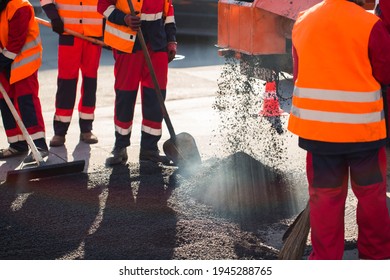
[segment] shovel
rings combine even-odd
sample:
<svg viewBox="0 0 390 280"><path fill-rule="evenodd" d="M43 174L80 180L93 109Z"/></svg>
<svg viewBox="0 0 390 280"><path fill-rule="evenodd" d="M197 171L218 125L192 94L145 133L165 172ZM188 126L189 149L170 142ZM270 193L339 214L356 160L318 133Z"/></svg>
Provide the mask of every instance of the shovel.
<svg viewBox="0 0 390 280"><path fill-rule="evenodd" d="M7 182L12 182L27 181L31 179L35 179L55 176L67 174L74 173L82 172L84 170L85 162L84 160L47 165L44 161L22 121L14 106L2 84L0 82L0 91L4 98L13 116L21 131L31 150L33 157L36 161L37 167L33 167L24 169L8 171L6 179Z"/></svg>
<svg viewBox="0 0 390 280"><path fill-rule="evenodd" d="M187 168L191 166L195 167L201 164L201 158L194 139L191 135L185 132L176 135L164 103L163 97L151 60L144 38L142 32L141 28L139 28L137 35L139 39L145 58L150 74L154 84L155 89L157 93L157 98L161 108L163 116L169 132L170 138L163 145L163 150L166 155L174 164L178 166ZM131 0L128 0L128 4L132 15L135 16L135 11L133 6Z"/></svg>

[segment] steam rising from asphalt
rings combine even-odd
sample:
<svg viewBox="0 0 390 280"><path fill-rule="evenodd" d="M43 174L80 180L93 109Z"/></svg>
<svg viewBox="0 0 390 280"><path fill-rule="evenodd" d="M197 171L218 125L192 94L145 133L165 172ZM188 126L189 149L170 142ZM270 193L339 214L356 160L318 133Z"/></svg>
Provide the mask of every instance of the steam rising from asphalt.
<svg viewBox="0 0 390 280"><path fill-rule="evenodd" d="M289 218L300 210L298 197L285 167L288 159L286 140L290 136L285 131L286 117L268 118L260 117L259 113L263 107L264 81L254 78L247 74L242 73L238 62L233 58L227 58L218 83L218 89L213 108L217 113L219 118L219 125L214 132L212 141L219 150L217 154L223 156L213 162L194 179L195 185L191 195L203 204L211 206L217 214L238 221L243 226L249 226L268 222L272 223L282 219ZM245 67L257 67L249 62Z"/></svg>
<svg viewBox="0 0 390 280"><path fill-rule="evenodd" d="M197 187L193 191L193 196L205 205L211 205L217 214L237 221L245 227L249 227L258 225L267 222L271 223L287 217L290 213L295 211L297 207L297 203L294 192L287 179L279 172L265 165L243 152L238 152L211 165L199 178Z"/></svg>

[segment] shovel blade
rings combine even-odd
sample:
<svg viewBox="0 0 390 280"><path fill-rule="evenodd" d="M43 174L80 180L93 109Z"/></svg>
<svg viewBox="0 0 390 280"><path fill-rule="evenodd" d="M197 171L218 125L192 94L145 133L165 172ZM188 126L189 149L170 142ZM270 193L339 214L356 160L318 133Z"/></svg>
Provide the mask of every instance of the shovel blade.
<svg viewBox="0 0 390 280"><path fill-rule="evenodd" d="M196 144L194 138L189 134L184 132L179 134L174 138L169 139L163 144L163 148L164 152L168 158L174 162L177 166L182 167L191 167L189 166L198 167L201 163L201 158Z"/></svg>

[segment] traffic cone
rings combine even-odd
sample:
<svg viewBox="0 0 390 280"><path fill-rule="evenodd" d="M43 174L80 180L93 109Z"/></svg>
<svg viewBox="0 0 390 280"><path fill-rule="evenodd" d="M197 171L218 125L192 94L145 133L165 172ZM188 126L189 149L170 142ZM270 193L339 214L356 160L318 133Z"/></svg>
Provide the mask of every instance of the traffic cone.
<svg viewBox="0 0 390 280"><path fill-rule="evenodd" d="M270 82L266 82L265 89L263 107L261 111L260 110L259 115L269 117L281 116L284 112L280 107L278 98L276 94L276 83L277 82L274 81Z"/></svg>

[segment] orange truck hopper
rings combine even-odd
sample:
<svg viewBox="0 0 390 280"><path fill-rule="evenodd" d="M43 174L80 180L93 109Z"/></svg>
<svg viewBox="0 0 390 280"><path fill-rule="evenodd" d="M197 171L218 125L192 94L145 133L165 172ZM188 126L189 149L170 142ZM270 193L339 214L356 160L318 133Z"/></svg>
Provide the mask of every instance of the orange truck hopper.
<svg viewBox="0 0 390 280"><path fill-rule="evenodd" d="M218 3L218 47L225 48L249 55L272 54L281 54L286 53L286 38L289 38L291 34L291 29L295 19L299 12L308 8L320 2L322 0L256 0L252 2L228 0L220 0Z"/></svg>
<svg viewBox="0 0 390 280"><path fill-rule="evenodd" d="M267 72L262 71L258 77L264 79L268 77L270 72L281 72L292 73L291 40L291 33L293 25L299 13L321 2L322 0L247 0L240 1L232 0L218 0L218 39L217 44L219 54L225 56L233 56L241 60L241 64L245 64L249 61L255 61L257 68L267 69ZM379 0L366 0L365 9L372 11Z"/></svg>

